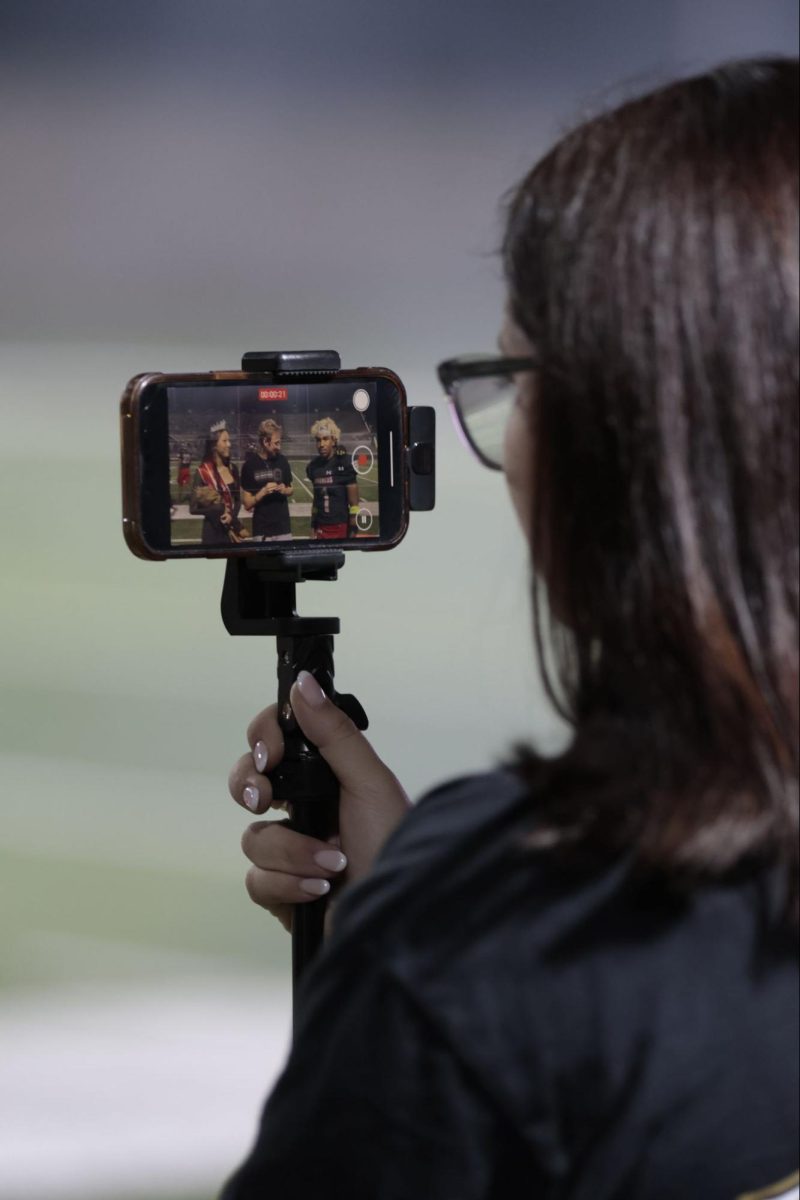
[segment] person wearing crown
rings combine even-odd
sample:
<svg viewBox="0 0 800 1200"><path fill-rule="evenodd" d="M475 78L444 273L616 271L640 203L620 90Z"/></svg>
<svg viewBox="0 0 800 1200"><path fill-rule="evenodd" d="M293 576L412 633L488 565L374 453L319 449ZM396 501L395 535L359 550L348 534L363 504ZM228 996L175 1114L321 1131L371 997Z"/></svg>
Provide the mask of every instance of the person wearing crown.
<svg viewBox="0 0 800 1200"><path fill-rule="evenodd" d="M241 493L238 469L231 461L231 437L224 419L211 425L205 444L202 460L194 476L189 507L192 514L203 516L201 539L203 545L216 545L241 542L247 537L238 516L241 500Z"/></svg>

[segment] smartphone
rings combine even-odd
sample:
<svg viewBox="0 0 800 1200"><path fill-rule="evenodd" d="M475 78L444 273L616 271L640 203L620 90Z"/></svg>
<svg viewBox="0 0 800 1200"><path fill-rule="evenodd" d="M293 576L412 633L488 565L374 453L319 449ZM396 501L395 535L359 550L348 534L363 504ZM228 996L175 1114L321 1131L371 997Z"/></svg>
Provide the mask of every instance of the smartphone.
<svg viewBox="0 0 800 1200"><path fill-rule="evenodd" d="M409 434L409 413L433 413L430 409L408 409L404 385L395 373L383 367L333 371L326 378L245 371L224 371L195 374L142 373L128 383L121 402L123 477L123 530L130 549L141 558L154 559L274 554L309 545L350 550L383 550L397 545L406 533L410 507L432 507L432 503L412 504L411 476L432 477L432 440L412 443Z"/></svg>

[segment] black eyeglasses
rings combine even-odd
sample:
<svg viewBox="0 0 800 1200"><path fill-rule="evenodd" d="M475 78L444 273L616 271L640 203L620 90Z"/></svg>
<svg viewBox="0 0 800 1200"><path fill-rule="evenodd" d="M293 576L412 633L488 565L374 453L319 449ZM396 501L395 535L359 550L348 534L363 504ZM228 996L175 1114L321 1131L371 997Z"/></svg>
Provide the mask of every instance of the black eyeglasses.
<svg viewBox="0 0 800 1200"><path fill-rule="evenodd" d="M531 358L508 358L482 354L460 356L441 363L437 369L438 377L447 395L457 429L462 439L480 462L492 470L503 470L505 429L519 390L513 376L536 368L537 362Z"/></svg>

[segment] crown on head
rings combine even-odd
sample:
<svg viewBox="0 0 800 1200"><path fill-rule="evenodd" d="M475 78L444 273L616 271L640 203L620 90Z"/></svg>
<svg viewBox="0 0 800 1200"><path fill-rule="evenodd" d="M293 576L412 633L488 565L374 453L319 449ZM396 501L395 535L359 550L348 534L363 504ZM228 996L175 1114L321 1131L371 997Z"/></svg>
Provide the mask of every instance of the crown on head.
<svg viewBox="0 0 800 1200"><path fill-rule="evenodd" d="M227 431L226 419L223 419L211 425L210 430L210 434L216 434Z"/></svg>

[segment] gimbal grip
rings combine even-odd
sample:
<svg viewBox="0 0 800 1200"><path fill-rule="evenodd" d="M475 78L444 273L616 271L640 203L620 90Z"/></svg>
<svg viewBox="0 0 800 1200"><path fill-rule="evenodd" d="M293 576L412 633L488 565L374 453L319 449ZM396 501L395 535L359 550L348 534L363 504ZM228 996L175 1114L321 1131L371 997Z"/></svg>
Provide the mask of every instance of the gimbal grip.
<svg viewBox="0 0 800 1200"><path fill-rule="evenodd" d="M336 695L333 680L333 637L325 633L278 638L278 718L284 737L284 757L270 777L274 794L290 806L292 826L300 833L325 841L338 831L339 782L314 745L304 736L295 719L288 694L300 670L310 671L327 694L362 729L367 727L367 717L355 697ZM293 951L293 978L296 985L307 964L322 944L327 903L324 897L317 901L295 905L293 917L292 943Z"/></svg>

